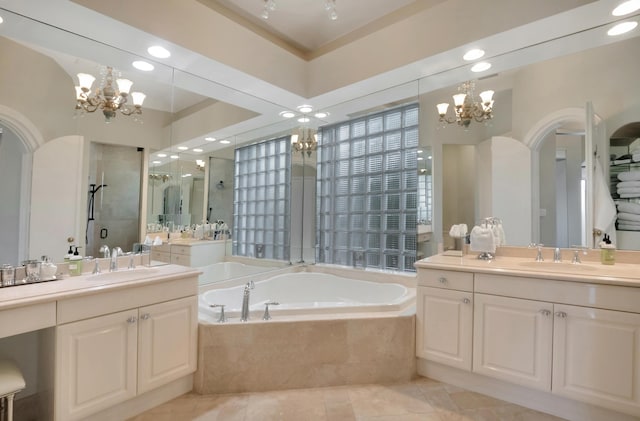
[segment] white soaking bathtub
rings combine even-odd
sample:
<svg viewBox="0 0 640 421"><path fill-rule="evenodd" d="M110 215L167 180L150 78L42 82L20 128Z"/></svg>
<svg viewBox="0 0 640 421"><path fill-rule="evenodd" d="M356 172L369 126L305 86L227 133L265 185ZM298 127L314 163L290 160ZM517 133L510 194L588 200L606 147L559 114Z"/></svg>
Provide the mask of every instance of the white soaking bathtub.
<svg viewBox="0 0 640 421"><path fill-rule="evenodd" d="M224 281L232 279L237 279L278 269L280 267L274 266L265 266L251 265L238 262L220 262L197 268L203 272L199 277L199 284L202 285Z"/></svg>
<svg viewBox="0 0 640 421"><path fill-rule="evenodd" d="M266 302L274 301L280 304L270 306L269 310L274 321L284 317L291 319L290 317L329 318L346 313L356 315L365 313L369 315L394 312L400 315L412 314L415 310L415 289L398 283L385 283L341 277L326 273L298 272L276 275L264 280L256 281L250 296L250 320L262 321ZM225 313L231 323L239 321L242 303L244 284L230 287L211 289L200 294L199 299L199 313L201 322L216 323L220 314L220 309L210 307L215 304L225 304ZM362 276L366 277L366 272L362 272Z"/></svg>

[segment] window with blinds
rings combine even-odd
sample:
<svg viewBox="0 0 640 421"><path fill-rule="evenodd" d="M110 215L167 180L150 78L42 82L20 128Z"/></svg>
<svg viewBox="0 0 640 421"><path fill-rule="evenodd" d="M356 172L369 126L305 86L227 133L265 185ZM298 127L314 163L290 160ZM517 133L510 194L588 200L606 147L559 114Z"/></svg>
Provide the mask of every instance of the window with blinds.
<svg viewBox="0 0 640 421"><path fill-rule="evenodd" d="M234 202L233 255L283 260L290 260L290 188L291 148L288 136L252 145L235 149Z"/></svg>
<svg viewBox="0 0 640 421"><path fill-rule="evenodd" d="M318 243L317 262L344 265L364 264L368 267L402 271L415 271L413 265L416 259L416 232L418 197L417 191L418 185L417 156L419 107L417 103L346 122L320 128L317 171L317 235Z"/></svg>

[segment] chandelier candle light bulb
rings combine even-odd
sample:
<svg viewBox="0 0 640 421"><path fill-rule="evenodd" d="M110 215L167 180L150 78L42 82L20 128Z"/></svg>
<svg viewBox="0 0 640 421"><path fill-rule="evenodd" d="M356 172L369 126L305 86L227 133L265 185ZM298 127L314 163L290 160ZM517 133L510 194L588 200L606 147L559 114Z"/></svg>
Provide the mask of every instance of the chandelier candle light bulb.
<svg viewBox="0 0 640 421"><path fill-rule="evenodd" d="M475 83L472 81L463 83L458 89L460 93L453 95L455 114L455 118L447 118L446 115L449 107L449 103L441 103L436 105L438 112L440 122L450 124L455 123L467 129L473 119L478 122L485 122L493 117L492 113L494 101L493 99L494 91L490 90L484 91L479 94L481 101L477 103L474 95Z"/></svg>

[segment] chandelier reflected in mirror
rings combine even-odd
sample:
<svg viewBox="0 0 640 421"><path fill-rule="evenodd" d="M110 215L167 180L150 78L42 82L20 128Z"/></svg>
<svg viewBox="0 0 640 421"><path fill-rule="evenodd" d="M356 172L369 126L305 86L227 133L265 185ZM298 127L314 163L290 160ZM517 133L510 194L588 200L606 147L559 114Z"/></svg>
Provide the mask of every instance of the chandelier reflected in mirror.
<svg viewBox="0 0 640 421"><path fill-rule="evenodd" d="M291 137L291 141L293 149L297 152L301 152L303 156L306 152L307 157L310 157L312 152L317 149L317 132L310 128L299 128L294 131Z"/></svg>
<svg viewBox="0 0 640 421"><path fill-rule="evenodd" d="M476 100L474 92L475 88L475 81L467 81L458 87L458 94L453 95L455 117L447 117L449 103L443 103L437 104L437 108L439 116L439 120L443 125L456 123L464 128L468 128L472 120L479 122L486 122L493 117L492 111L494 102L493 97L494 91L490 90L484 91L479 94L480 101Z"/></svg>
<svg viewBox="0 0 640 421"><path fill-rule="evenodd" d="M107 66L105 71L103 71L104 77L103 86L97 88L95 92L91 93L91 88L95 80L93 75L85 73L78 73L78 77L79 85L75 87L77 100L75 108L77 114L92 113L101 108L107 124L116 117L117 111L126 116L133 116L135 121L141 121L142 107L143 102L146 96L140 92L130 92L133 82L127 79L118 78L115 82L116 86L114 86L114 68ZM129 95L132 98L133 106L129 103Z"/></svg>

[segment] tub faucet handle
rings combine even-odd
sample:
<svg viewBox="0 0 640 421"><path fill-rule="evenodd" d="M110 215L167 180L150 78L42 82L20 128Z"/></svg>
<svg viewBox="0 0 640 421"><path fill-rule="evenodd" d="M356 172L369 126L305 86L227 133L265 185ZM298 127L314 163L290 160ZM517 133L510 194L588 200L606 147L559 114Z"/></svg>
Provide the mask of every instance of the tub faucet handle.
<svg viewBox="0 0 640 421"><path fill-rule="evenodd" d="M227 322L227 319L225 315L225 304L213 304L209 306L213 308L220 308L220 315L217 321L219 323L223 323Z"/></svg>
<svg viewBox="0 0 640 421"><path fill-rule="evenodd" d="M269 306L272 305L281 305L279 304L281 303L272 301L270 302L266 302L265 305L265 310L262 320L268 320L272 319L272 318L269 312Z"/></svg>

